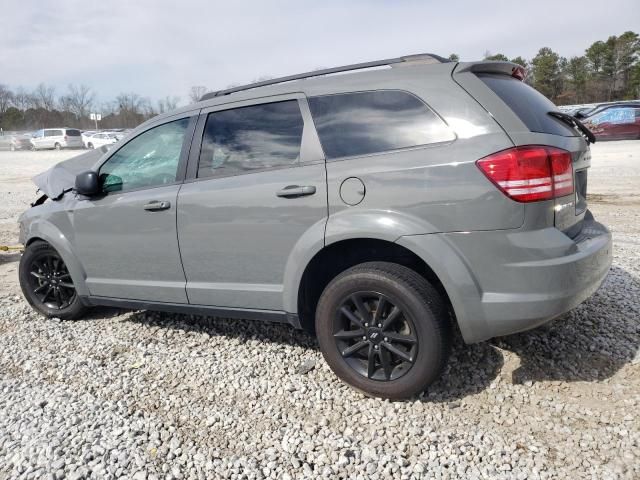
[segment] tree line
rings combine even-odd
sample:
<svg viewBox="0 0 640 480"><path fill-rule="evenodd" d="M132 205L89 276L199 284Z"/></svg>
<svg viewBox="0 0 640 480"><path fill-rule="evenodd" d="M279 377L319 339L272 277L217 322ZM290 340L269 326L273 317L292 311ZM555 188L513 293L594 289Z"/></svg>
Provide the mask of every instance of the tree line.
<svg viewBox="0 0 640 480"><path fill-rule="evenodd" d="M542 47L531 60L518 56L510 59L502 53L485 52L484 59L510 61L522 65L527 71L526 81L558 105L605 102L619 100L640 98L640 39L637 33L628 30L619 36L611 36L606 40L596 41L586 49L584 55L565 58L548 47ZM16 130L33 130L46 127L63 126L82 128L92 128L94 123L89 117L91 112L97 111L103 115L99 128L131 128L156 115L176 108L180 102L180 97L169 96L154 102L135 93L121 93L111 102L97 104L95 92L86 85L68 85L67 90L58 96L54 87L42 83L30 92L19 86L15 91L0 83L0 125L5 131ZM190 102L196 102L209 90L203 86L193 86L186 95ZM451 54L449 58L458 62L459 55Z"/></svg>
<svg viewBox="0 0 640 480"><path fill-rule="evenodd" d="M621 100L640 99L640 42L638 33L628 31L618 36L611 36L606 40L596 41L586 49L584 55L567 58L560 55L548 47L541 48L534 58L528 60L521 56L509 59L505 54L485 52L484 60L494 60L511 61L521 65L528 71L525 81L541 92L555 103L560 105L607 102ZM455 53L449 57L454 60L459 59Z"/></svg>
<svg viewBox="0 0 640 480"><path fill-rule="evenodd" d="M70 84L65 92L57 96L55 87L42 83L30 92L19 86L15 91L0 83L0 127L5 131L35 130L41 128L65 126L86 129L94 128L95 124L90 117L90 113L100 113L102 118L98 125L100 129L119 128L132 128L155 115L178 108L180 97L168 96L153 103L150 99L134 93L120 93L113 101L97 104L95 92L89 86ZM190 102L196 102L207 90L205 86L195 86L190 89L188 96Z"/></svg>

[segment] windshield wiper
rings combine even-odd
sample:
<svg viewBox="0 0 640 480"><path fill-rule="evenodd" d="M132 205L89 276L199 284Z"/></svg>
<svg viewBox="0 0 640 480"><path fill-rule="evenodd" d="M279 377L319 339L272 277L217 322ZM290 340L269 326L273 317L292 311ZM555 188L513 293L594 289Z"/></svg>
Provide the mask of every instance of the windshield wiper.
<svg viewBox="0 0 640 480"><path fill-rule="evenodd" d="M572 127L576 127L581 133L585 138L587 142L592 144L596 142L596 138L594 134L579 120L573 116L562 112L556 111L549 111L547 114L562 121Z"/></svg>

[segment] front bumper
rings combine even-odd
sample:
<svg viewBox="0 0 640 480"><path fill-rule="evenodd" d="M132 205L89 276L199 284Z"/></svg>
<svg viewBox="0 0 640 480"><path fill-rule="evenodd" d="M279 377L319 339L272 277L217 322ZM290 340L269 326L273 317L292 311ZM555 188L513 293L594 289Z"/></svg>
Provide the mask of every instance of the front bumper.
<svg viewBox="0 0 640 480"><path fill-rule="evenodd" d="M526 231L514 230L441 234L440 250L446 244L448 251L441 254L443 261L434 270L441 280L449 296L464 338L468 344L533 328L565 313L581 303L594 293L605 279L612 261L612 241L610 232L587 212L581 233L573 240L555 228ZM402 237L400 242L410 248L424 236ZM418 249L433 248L428 245L421 245Z"/></svg>

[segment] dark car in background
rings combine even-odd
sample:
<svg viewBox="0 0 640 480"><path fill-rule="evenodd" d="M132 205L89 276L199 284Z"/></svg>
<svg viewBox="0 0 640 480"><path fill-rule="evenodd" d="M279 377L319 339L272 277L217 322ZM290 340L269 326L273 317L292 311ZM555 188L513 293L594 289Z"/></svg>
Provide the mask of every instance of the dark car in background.
<svg viewBox="0 0 640 480"><path fill-rule="evenodd" d="M30 136L27 134L16 134L11 136L9 146L9 151L24 150L30 150L31 148Z"/></svg>
<svg viewBox="0 0 640 480"><path fill-rule="evenodd" d="M640 139L640 103L624 103L607 105L597 108L586 117L581 120L592 132L598 140L609 140Z"/></svg>

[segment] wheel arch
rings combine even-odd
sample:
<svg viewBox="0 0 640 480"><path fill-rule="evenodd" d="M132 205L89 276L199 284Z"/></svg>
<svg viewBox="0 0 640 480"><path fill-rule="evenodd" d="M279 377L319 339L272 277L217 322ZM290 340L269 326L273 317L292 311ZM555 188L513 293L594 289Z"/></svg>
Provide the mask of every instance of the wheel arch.
<svg viewBox="0 0 640 480"><path fill-rule="evenodd" d="M62 232L49 222L39 222L36 224L32 224L26 240L24 244L26 248L37 241L45 242L55 249L62 258L70 273L79 296L88 296L89 292L86 283L86 274L82 265L72 250L72 246L68 239Z"/></svg>
<svg viewBox="0 0 640 480"><path fill-rule="evenodd" d="M424 259L407 247L386 239L370 237L356 237L342 240L326 245L315 253L306 264L297 285L296 308L302 327L309 331L313 329L316 305L323 290L336 275L353 266L362 263L372 261L386 261L403 265L417 272L434 286L451 312L454 313L448 292L438 275Z"/></svg>

